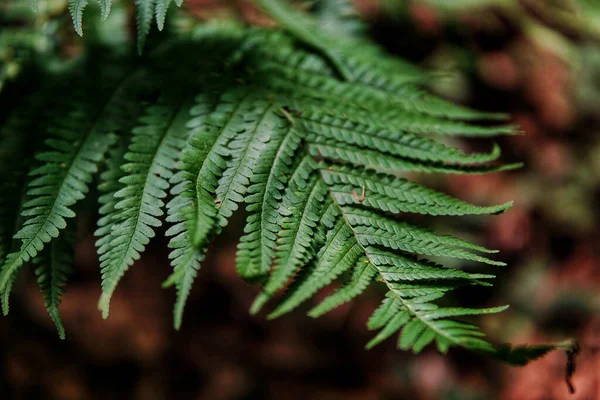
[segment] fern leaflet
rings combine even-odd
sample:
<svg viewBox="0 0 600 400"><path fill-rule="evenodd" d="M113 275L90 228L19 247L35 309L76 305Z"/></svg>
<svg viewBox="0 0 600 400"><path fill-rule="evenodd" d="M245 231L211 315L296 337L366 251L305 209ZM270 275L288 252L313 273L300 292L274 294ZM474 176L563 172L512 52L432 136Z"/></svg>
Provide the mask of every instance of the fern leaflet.
<svg viewBox="0 0 600 400"><path fill-rule="evenodd" d="M131 142L124 156L126 163L121 167L125 174L118 181L124 186L113 195L117 201L110 216L110 241L105 253L101 253L103 290L99 305L105 319L108 315L110 299L119 280L127 269L138 257L155 233L153 229L162 225L158 218L164 214L163 208L174 166L187 137L183 126L187 120L186 111L178 112L180 106L179 101L160 100L157 105L149 106L140 120L141 125L133 129Z"/></svg>
<svg viewBox="0 0 600 400"><path fill-rule="evenodd" d="M74 233L67 229L37 256L32 262L36 265L35 272L38 277L38 283L43 294L47 310L52 320L56 326L61 339L65 339L65 330L60 316L59 307L66 282L71 271L74 257L74 251L73 247L75 240Z"/></svg>

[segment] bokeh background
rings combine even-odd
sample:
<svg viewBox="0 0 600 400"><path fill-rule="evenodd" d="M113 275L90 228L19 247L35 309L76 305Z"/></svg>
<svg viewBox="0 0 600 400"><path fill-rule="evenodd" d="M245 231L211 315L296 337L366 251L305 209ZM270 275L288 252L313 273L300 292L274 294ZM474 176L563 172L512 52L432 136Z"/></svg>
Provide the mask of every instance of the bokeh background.
<svg viewBox="0 0 600 400"><path fill-rule="evenodd" d="M557 351L523 368L507 366L465 351L453 350L445 357L430 349L417 356L395 350L393 339L368 352L363 347L372 335L364 324L382 295L375 290L319 319L313 321L300 310L272 322L263 315L252 317L247 312L258 289L237 278L234 265L236 240L241 232L243 216L233 222L212 250L194 286L181 331L173 331L171 316L174 293L159 288L169 272L165 240L157 239L124 278L114 297L109 319L103 321L95 306L100 293L100 276L92 236L94 214L80 224L75 271L61 308L68 336L66 341L59 340L44 308L35 279L29 273L18 281L10 316L0 319L0 399L157 399L325 399L522 400L600 400L600 0L357 0L355 5L366 22L367 34L391 52L426 67L444 71L431 89L445 97L478 109L507 112L525 134L498 139L504 151L502 161L526 163L521 170L482 176L424 176L428 184L476 204L489 204L515 200L515 205L508 213L491 217L435 219L432 223L441 230L449 230L501 251L499 258L509 265L495 271L498 276L494 288L474 289L456 299L477 307L511 303L509 311L482 319L483 327L493 342L540 343L576 338L581 346L573 382L577 393L569 395L565 381L566 354ZM64 0L51 0L37 17L19 6L11 6L0 21L0 85L20 73L19 55L3 46L3 36L16 34L27 21L41 27L39 36L25 38L36 43L35 52L58 51L64 58L76 55L82 45L70 26ZM184 11L189 18L202 19L233 15L254 23L271 24L248 1L186 0ZM126 8L120 6L116 18L127 18ZM47 38L61 34L59 44ZM484 145L471 140L466 146Z"/></svg>

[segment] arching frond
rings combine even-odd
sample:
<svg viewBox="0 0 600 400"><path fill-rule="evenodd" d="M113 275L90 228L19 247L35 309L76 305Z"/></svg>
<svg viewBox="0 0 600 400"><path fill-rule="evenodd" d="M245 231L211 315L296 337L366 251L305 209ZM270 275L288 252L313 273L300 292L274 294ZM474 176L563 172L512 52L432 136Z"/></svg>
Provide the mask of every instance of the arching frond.
<svg viewBox="0 0 600 400"><path fill-rule="evenodd" d="M440 307L437 301L455 288L474 285L489 286L492 274L445 268L427 259L431 257L500 266L505 264L493 258L496 251L455 236L435 234L422 219L408 221L407 214L453 217L504 213L512 204L475 205L409 181L407 172L444 173L485 173L517 168L518 164L496 165L501 150L494 143L487 152L470 152L442 142L440 135L486 136L515 133L513 126L479 126L476 120L500 118L497 114L474 111L439 99L422 88L431 75L406 62L393 59L364 41L346 38L338 43L315 28L315 21L306 16L297 18L295 10L278 2L263 0L263 4L289 32L214 25L195 29L192 35L174 38L148 57L142 69L137 62L109 63L91 52L89 61L71 66L92 82L65 96L66 111L36 122L45 148L35 152L36 165L26 179L16 180L14 193L27 192L16 234L0 225L0 292L4 306L20 266L34 260L50 314L63 336L58 307L70 261L65 246L67 220L75 217L74 205L88 195L88 187L99 172L99 218L96 233L102 273L102 294L98 306L107 317L110 300L122 276L141 255L158 230L166 222L172 272L163 285L175 287L174 327L181 327L185 305L210 245L241 208L248 213L235 260L240 277L263 286L250 310L256 314L275 300L268 317L278 317L299 307L338 279L343 284L308 313L315 318L357 297L370 286L380 285L387 294L381 305L371 316L368 327L379 330L368 348L399 332L398 347L418 352L433 342L442 353L454 345L517 362L540 353L541 349L526 351L496 347L486 341L477 326L459 320L464 317L500 312L504 307L481 309L462 307ZM170 1L136 0L140 51L155 17L160 29ZM18 219L20 198L12 197L9 214L0 213L0 222ZM18 159L0 155L0 171L9 171ZM86 2L70 1L79 21ZM4 130L21 129L7 120ZM111 2L102 2L104 16Z"/></svg>
<svg viewBox="0 0 600 400"><path fill-rule="evenodd" d="M41 165L30 172L31 179L28 184L28 200L24 205L23 216L27 218L20 230L13 237L21 241L20 249L7 256L0 273L0 292L4 291L15 273L23 263L32 259L54 238L58 237L60 231L66 227L66 219L76 216L71 207L85 196L92 178L109 147L114 143L115 137L105 122L108 113L112 111L110 107L98 111L96 102L86 102L75 98L71 109L64 119L59 119L48 128L49 137L46 141L46 151L39 153L36 157Z"/></svg>
<svg viewBox="0 0 600 400"><path fill-rule="evenodd" d="M156 4L155 8L156 14L156 20L158 27L159 31L163 30L167 12L169 7L171 3L171 0L156 0Z"/></svg>
<svg viewBox="0 0 600 400"><path fill-rule="evenodd" d="M139 256L154 234L154 229L162 224L159 219L164 213L163 208L175 164L187 139L187 131L185 127L188 117L187 109L176 99L162 99L156 105L148 106L140 121L140 125L132 130L132 138L127 151L124 156L125 164L120 167L125 173L118 181L124 186L114 194L116 202L110 215L110 240L105 253L101 253L103 285L103 292L99 302L99 308L103 311L104 318L108 316L109 302L118 282L128 268Z"/></svg>

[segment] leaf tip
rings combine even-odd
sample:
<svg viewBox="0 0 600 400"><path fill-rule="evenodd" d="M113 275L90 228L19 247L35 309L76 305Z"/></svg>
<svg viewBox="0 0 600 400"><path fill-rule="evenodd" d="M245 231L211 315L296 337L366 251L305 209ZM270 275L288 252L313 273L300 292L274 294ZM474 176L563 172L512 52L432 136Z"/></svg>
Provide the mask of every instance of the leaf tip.
<svg viewBox="0 0 600 400"><path fill-rule="evenodd" d="M256 298L252 304L250 308L250 314L252 315L256 315L262 308L266 303L267 302L269 297L263 292L261 292Z"/></svg>
<svg viewBox="0 0 600 400"><path fill-rule="evenodd" d="M110 307L110 299L111 295L109 294L103 293L100 298L99 302L98 303L98 310L101 311L103 319L107 319L109 315Z"/></svg>

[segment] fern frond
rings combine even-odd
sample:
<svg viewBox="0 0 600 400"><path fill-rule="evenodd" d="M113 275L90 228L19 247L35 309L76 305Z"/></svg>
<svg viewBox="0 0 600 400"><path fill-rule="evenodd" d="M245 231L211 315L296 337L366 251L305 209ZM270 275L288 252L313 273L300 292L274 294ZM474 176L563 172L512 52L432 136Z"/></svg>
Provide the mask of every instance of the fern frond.
<svg viewBox="0 0 600 400"><path fill-rule="evenodd" d="M126 162L121 168L126 174L118 180L124 186L113 195L118 200L111 215L110 243L105 253L101 253L102 283L103 290L98 306L106 319L108 315L110 300L118 282L128 268L139 256L155 233L153 229L162 225L158 218L162 216L164 203L175 164L187 139L187 132L184 126L187 121L187 110L179 101L171 99L163 99L156 104L147 108L145 114L140 119L140 125L132 130L132 139L124 158Z"/></svg>
<svg viewBox="0 0 600 400"><path fill-rule="evenodd" d="M308 132L307 138L308 142L327 143L334 141L369 149L382 153L404 158L433 162L441 162L451 164L473 164L484 163L496 160L500 154L500 149L496 144L490 153L477 153L467 154L457 149L445 146L430 139L409 133L393 132L382 130L377 127L357 123L345 118L337 118L325 113L311 113L305 112L298 120L298 125Z"/></svg>
<svg viewBox="0 0 600 400"><path fill-rule="evenodd" d="M127 150L126 142L121 140L116 148L109 151L106 161L106 167L100 176L100 183L97 188L101 194L98 199L100 217L97 223L97 228L94 234L98 238L95 243L99 255L107 253L110 247L111 235L110 235L112 226L111 221L115 211L115 206L118 202L118 198L115 197L115 193L123 187L119 181L124 175L124 171L120 168L125 162L125 154Z"/></svg>
<svg viewBox="0 0 600 400"><path fill-rule="evenodd" d="M494 276L483 274L473 274L462 271L446 269L438 265L422 260L420 261L365 245L364 250L369 263L375 268L390 291L380 307L372 314L368 324L370 329L382 329L367 345L367 349L377 345L398 331L402 330L398 340L398 347L405 350L410 349L417 353L434 340L441 352L446 352L449 346L456 345L479 351L494 353L494 347L479 337L483 336L476 326L452 320L447 318L460 316L489 314L503 311L507 307L500 307L485 309L441 308L431 302L441 297L461 284L482 284L481 279L490 279Z"/></svg>
<svg viewBox="0 0 600 400"><path fill-rule="evenodd" d="M308 150L310 154L316 157L324 157L339 162L349 163L353 165L360 166L380 172L391 174L397 171L408 171L430 173L436 172L441 173L464 174L480 174L506 171L521 168L521 163L498 165L454 165L437 162L427 162L411 160L406 158L396 157L383 154L377 151L366 150L356 146L350 146L333 142L322 141L315 138L314 142L309 142Z"/></svg>
<svg viewBox="0 0 600 400"><path fill-rule="evenodd" d="M33 120L31 115L20 110L16 110L0 130L0 175L4 177L0 185L0 190L4 195L0 197L0 259L3 259L11 251L16 222L20 213L22 198L21 188L23 184L26 165L26 142L30 139L30 134Z"/></svg>
<svg viewBox="0 0 600 400"><path fill-rule="evenodd" d="M100 195L98 199L100 217L97 222L97 228L93 235L98 238L95 244L98 253L101 257L109 251L112 238L111 233L113 227L112 220L116 211L115 207L119 200L115 195L122 187L120 180L127 173L120 167L126 163L125 156L128 149L128 142L121 137L116 146L109 151L106 160L104 170L100 176L98 187ZM136 125L138 116L142 113L144 107L141 103L131 101L130 95L122 96L118 94L111 99L112 114L110 118L114 130L122 134L129 133ZM146 78L145 74L132 75L119 90L124 90L129 94L129 90L137 96L143 97L146 89L143 85L139 87L139 81Z"/></svg>
<svg viewBox="0 0 600 400"><path fill-rule="evenodd" d="M220 155L228 157L227 165L219 181L215 192L217 199L218 214L224 226L226 220L238 209L238 204L244 200L244 195L250 185L250 179L253 175L266 144L272 141L272 136L280 119L273 112L274 106L260 97L248 96L244 93L235 92L230 94L235 98L244 98L243 106L236 110L227 122L222 134L228 142L226 151Z"/></svg>
<svg viewBox="0 0 600 400"><path fill-rule="evenodd" d="M421 134L446 135L451 136L474 137L490 137L500 135L513 135L519 133L515 126L511 125L487 126L476 125L472 123L466 123L460 120L442 119L416 113L394 110L388 112L384 112L382 116L387 122L387 126L396 129Z"/></svg>
<svg viewBox="0 0 600 400"><path fill-rule="evenodd" d="M372 247L367 247L365 250L371 260L379 266L378 271L384 280L389 281L406 281L435 280L433 281L446 280L470 279L477 284L476 280L487 279L492 279L495 275L469 273L459 270L445 268L434 263L424 260L417 261L406 256L398 254Z"/></svg>
<svg viewBox="0 0 600 400"><path fill-rule="evenodd" d="M65 330L60 316L59 307L61 303L61 297L65 290L64 287L71 272L72 266L74 259L74 250L75 234L68 228L62 232L57 239L52 241L33 261L35 267L35 273L38 277L37 281L43 294L45 302L45 306L58 331L60 339L65 339Z"/></svg>
<svg viewBox="0 0 600 400"><path fill-rule="evenodd" d="M315 29L315 20L297 16L294 10L276 1L261 1L295 37L276 31L205 25L168 42L147 57L144 69L133 63L130 70L105 79L95 72L109 70L112 64L91 57L80 73L93 72L89 83L66 100L69 111L56 114L62 117L39 125L47 148L35 156L41 165L32 171L22 222L15 237L21 246L7 251L6 233L0 233L0 252L12 251L3 261L0 276L0 293L4 303L20 266L60 246L68 218L74 217L73 205L83 198L99 167L105 167L100 178L100 216L96 233L103 280L99 307L106 318L111 297L125 271L139 258L160 225L167 221L172 272L163 285L177 288L173 325L179 329L191 288L212 241L220 234L240 207L248 214L235 265L241 278L264 284L250 311L258 313L271 297L288 288L269 317L275 317L294 310L336 279L347 278L346 283L308 313L316 317L355 298L371 285L383 284L387 296L369 320L369 328L381 330L367 346L372 346L400 331L398 347L418 352L434 341L442 352L454 345L508 359L510 354L486 342L477 327L454 319L497 312L504 308L479 309L437 306L437 300L460 286L488 285L492 275L445 268L422 257L432 256L504 266L489 256L497 252L454 236L444 236L405 221L405 213L452 216L496 214L508 210L510 203L488 206L470 204L399 177L406 172L447 173L486 173L519 167L491 165L501 154L496 144L488 153L468 153L437 140L439 135L485 136L516 133L512 126L479 126L474 121L500 117L449 104L421 88L431 75L406 62L395 60L361 40L331 38ZM140 49L155 18L160 29L169 1L136 0ZM56 276L50 285L42 279L52 317L58 321L57 309L65 272L63 257L37 271L44 276ZM115 70L124 69L116 59Z"/></svg>
<svg viewBox="0 0 600 400"><path fill-rule="evenodd" d="M343 214L349 225L353 227L359 242L366 246L372 245L385 247L394 250L399 250L411 253L435 256L444 256L487 263L493 265L505 265L473 253L469 250L490 253L496 252L455 237L447 236L438 236L428 230L414 226L410 224L390 219L368 210L364 210L352 207L342 207Z"/></svg>
<svg viewBox="0 0 600 400"><path fill-rule="evenodd" d="M108 18L110 14L112 6L112 0L98 0L100 6L101 12L101 20L105 22Z"/></svg>
<svg viewBox="0 0 600 400"><path fill-rule="evenodd" d="M269 318L275 318L294 309L304 301L313 296L315 292L328 285L341 274L345 272L355 265L362 254L361 247L354 237L352 231L343 219L339 219L337 224L327 233L327 237L319 252L316 256L316 261L310 270L306 278L301 281L298 285L278 306L269 316Z"/></svg>
<svg viewBox="0 0 600 400"><path fill-rule="evenodd" d="M293 288L269 317L275 317L292 310L344 272L354 268L356 275L347 286L337 291L320 306L311 311L311 315L320 315L360 294L377 274L389 279L391 288L396 293L401 290L406 302L434 307L431 302L456 287L461 280L474 284L487 284L484 280L494 276L440 268L434 264L407 258L401 253L453 257L498 265L503 264L475 253L492 251L456 238L437 236L426 230L385 217L373 211L427 213L440 215L491 214L505 211L511 204L488 207L477 207L398 178L356 168L357 164L383 172L410 170L453 173L479 173L491 171L497 168L482 164L495 160L499 154L497 146L488 154L467 154L418 135L425 133L480 135L514 132L511 127L469 129L472 125L440 118L464 119L493 117L457 107L447 107L405 83L395 86L404 94L402 99L382 93L386 86L371 76L354 75L357 83L341 83L328 75L328 71L318 64L308 64L290 57L291 61L277 60L281 66L296 63L290 70L276 67L269 68L270 78L258 73L275 89L290 93L305 89L303 97L292 97L291 123L300 131L304 131L310 154L355 165L324 164L317 179L325 184L332 201L328 207L331 218L325 241L313 260L310 254L295 265L286 261L282 267L275 262L273 273L250 310L257 312L272 294L283 288L291 276L297 276ZM457 344L488 352L492 347L457 322L423 322L421 315L399 314L399 304L386 321L391 324L369 345L377 343L407 325L399 346L419 351L434 339L440 347ZM385 105L386 112L369 112L351 106L358 99ZM332 93L344 100L326 111L318 109L332 104L329 97ZM393 267L378 269L383 256ZM394 267L401 262L414 268L399 271ZM299 223L296 217L291 228L298 234ZM404 287L395 281L413 282L411 287ZM314 99L318 105L313 109L307 99ZM373 245L388 251L375 253ZM304 81L293 80L304 73ZM492 309L472 313L500 311ZM434 284L439 280L453 283ZM391 106L401 111L394 114ZM311 187L319 187L316 180ZM279 101L287 102L284 95Z"/></svg>
<svg viewBox="0 0 600 400"><path fill-rule="evenodd" d="M360 44L353 41L344 55L347 64L355 68L353 72L354 78L341 83L336 77L335 71L312 54L300 51L294 47L290 40L278 33L267 33L260 39L268 41L272 45L261 47L255 54L257 58L253 69L266 84L278 90L312 98L327 99L333 104L349 105L359 103L361 107L377 114L382 113L388 117L397 115L396 120L400 120L398 113L416 113L457 120L504 119L504 115L496 113L487 113L473 110L444 101L429 94L416 86L422 84L431 77L420 72L416 67L393 60L393 66L379 67L384 64L390 60L383 53L374 54L372 46ZM250 38L245 46L254 47L254 38ZM339 42L329 47L340 47ZM380 61L376 64L372 63L373 58Z"/></svg>
<svg viewBox="0 0 600 400"><path fill-rule="evenodd" d="M137 46L138 54L142 54L147 37L150 31L152 22L155 14L155 8L157 5L156 0L135 0L135 4L137 29Z"/></svg>
<svg viewBox="0 0 600 400"><path fill-rule="evenodd" d="M282 206L280 210L279 231L277 240L278 246L275 256L273 272L260 295L256 299L251 307L251 313L257 313L271 296L283 287L286 283L298 270L310 260L315 244L315 233L320 220L325 214L326 186L314 176L310 177L316 166L311 158L303 158L295 169L291 176L282 200Z"/></svg>
<svg viewBox="0 0 600 400"><path fill-rule="evenodd" d="M395 291L401 304L377 336L367 344L367 348L372 348L395 333L402 329L398 342L398 348L405 350L412 349L414 353L418 353L428 344L435 341L440 352L445 353L451 345L464 347L474 350L490 353L494 353L494 347L481 338L482 334L476 326L444 318L449 316L483 315L504 311L507 307L500 307L481 309L440 309L430 303L421 301L433 298L431 294L420 296L409 292L404 295L403 286L394 285Z"/></svg>
<svg viewBox="0 0 600 400"><path fill-rule="evenodd" d="M167 206L168 210L167 222L175 224L167 231L167 236L172 236L168 246L173 249L169 255L174 271L164 283L162 287L177 286L177 298L174 311L174 325L177 330L181 326L184 308L193 283L204 257L210 239L217 227L217 209L211 194L215 189L216 181L214 174L223 169L226 164L215 151L219 137L219 131L204 126L204 122L215 110L217 102L214 95L199 95L190 111L192 119L187 124L190 138L185 147L180 161L182 170L171 179L173 186L171 193L174 197Z"/></svg>
<svg viewBox="0 0 600 400"><path fill-rule="evenodd" d="M69 0L68 7L72 17L73 25L75 30L79 36L83 36L83 23L82 21L83 17L83 13L85 9L89 3L89 0Z"/></svg>
<svg viewBox="0 0 600 400"><path fill-rule="evenodd" d="M318 21L319 27L325 31L331 32L337 35L359 38L363 36L367 29L366 23L361 20L358 12L348 0L321 0L316 5L315 16Z"/></svg>
<svg viewBox="0 0 600 400"><path fill-rule="evenodd" d="M37 12L38 10L39 4L39 0L29 0L29 2L30 6L34 12Z"/></svg>
<svg viewBox="0 0 600 400"><path fill-rule="evenodd" d="M84 197L92 178L110 145L115 141L113 136L104 131L98 130L95 124L90 124L90 110L82 105L76 107L64 120L60 121L52 132L54 137L46 141L48 151L39 154L35 157L44 164L30 172L32 179L29 183L29 189L27 193L30 198L24 205L23 216L28 217L22 228L15 234L15 238L21 240L22 244L19 250L8 255L0 273L0 291L4 290L12 276L21 265L34 257L43 249L44 245L59 236L59 231L66 227L66 219L76 216L71 208L76 202Z"/></svg>
<svg viewBox="0 0 600 400"><path fill-rule="evenodd" d="M26 174L34 160L34 153L40 150L39 142L43 141L43 130L53 114L64 112L64 102L57 99L51 106L44 102L49 93L59 92L64 88L50 77L46 77L46 81L37 93L27 97L22 103L16 104L13 110L0 128L0 175L4 177L0 185L0 212L0 267L4 263L9 253L17 251L19 244L13 237L23 223L23 206L27 199L26 190L29 179ZM17 274L13 274L5 288L1 293L2 307L5 316L9 311L9 297Z"/></svg>
<svg viewBox="0 0 600 400"><path fill-rule="evenodd" d="M167 12L169 7L172 0L155 0L156 2L155 8L156 14L156 20L159 31L163 30Z"/></svg>
<svg viewBox="0 0 600 400"><path fill-rule="evenodd" d="M362 258L357 263L351 279L347 284L330 295L314 308L309 311L308 315L314 318L316 318L352 300L363 292L369 285L376 275L377 271L370 263L367 258Z"/></svg>

